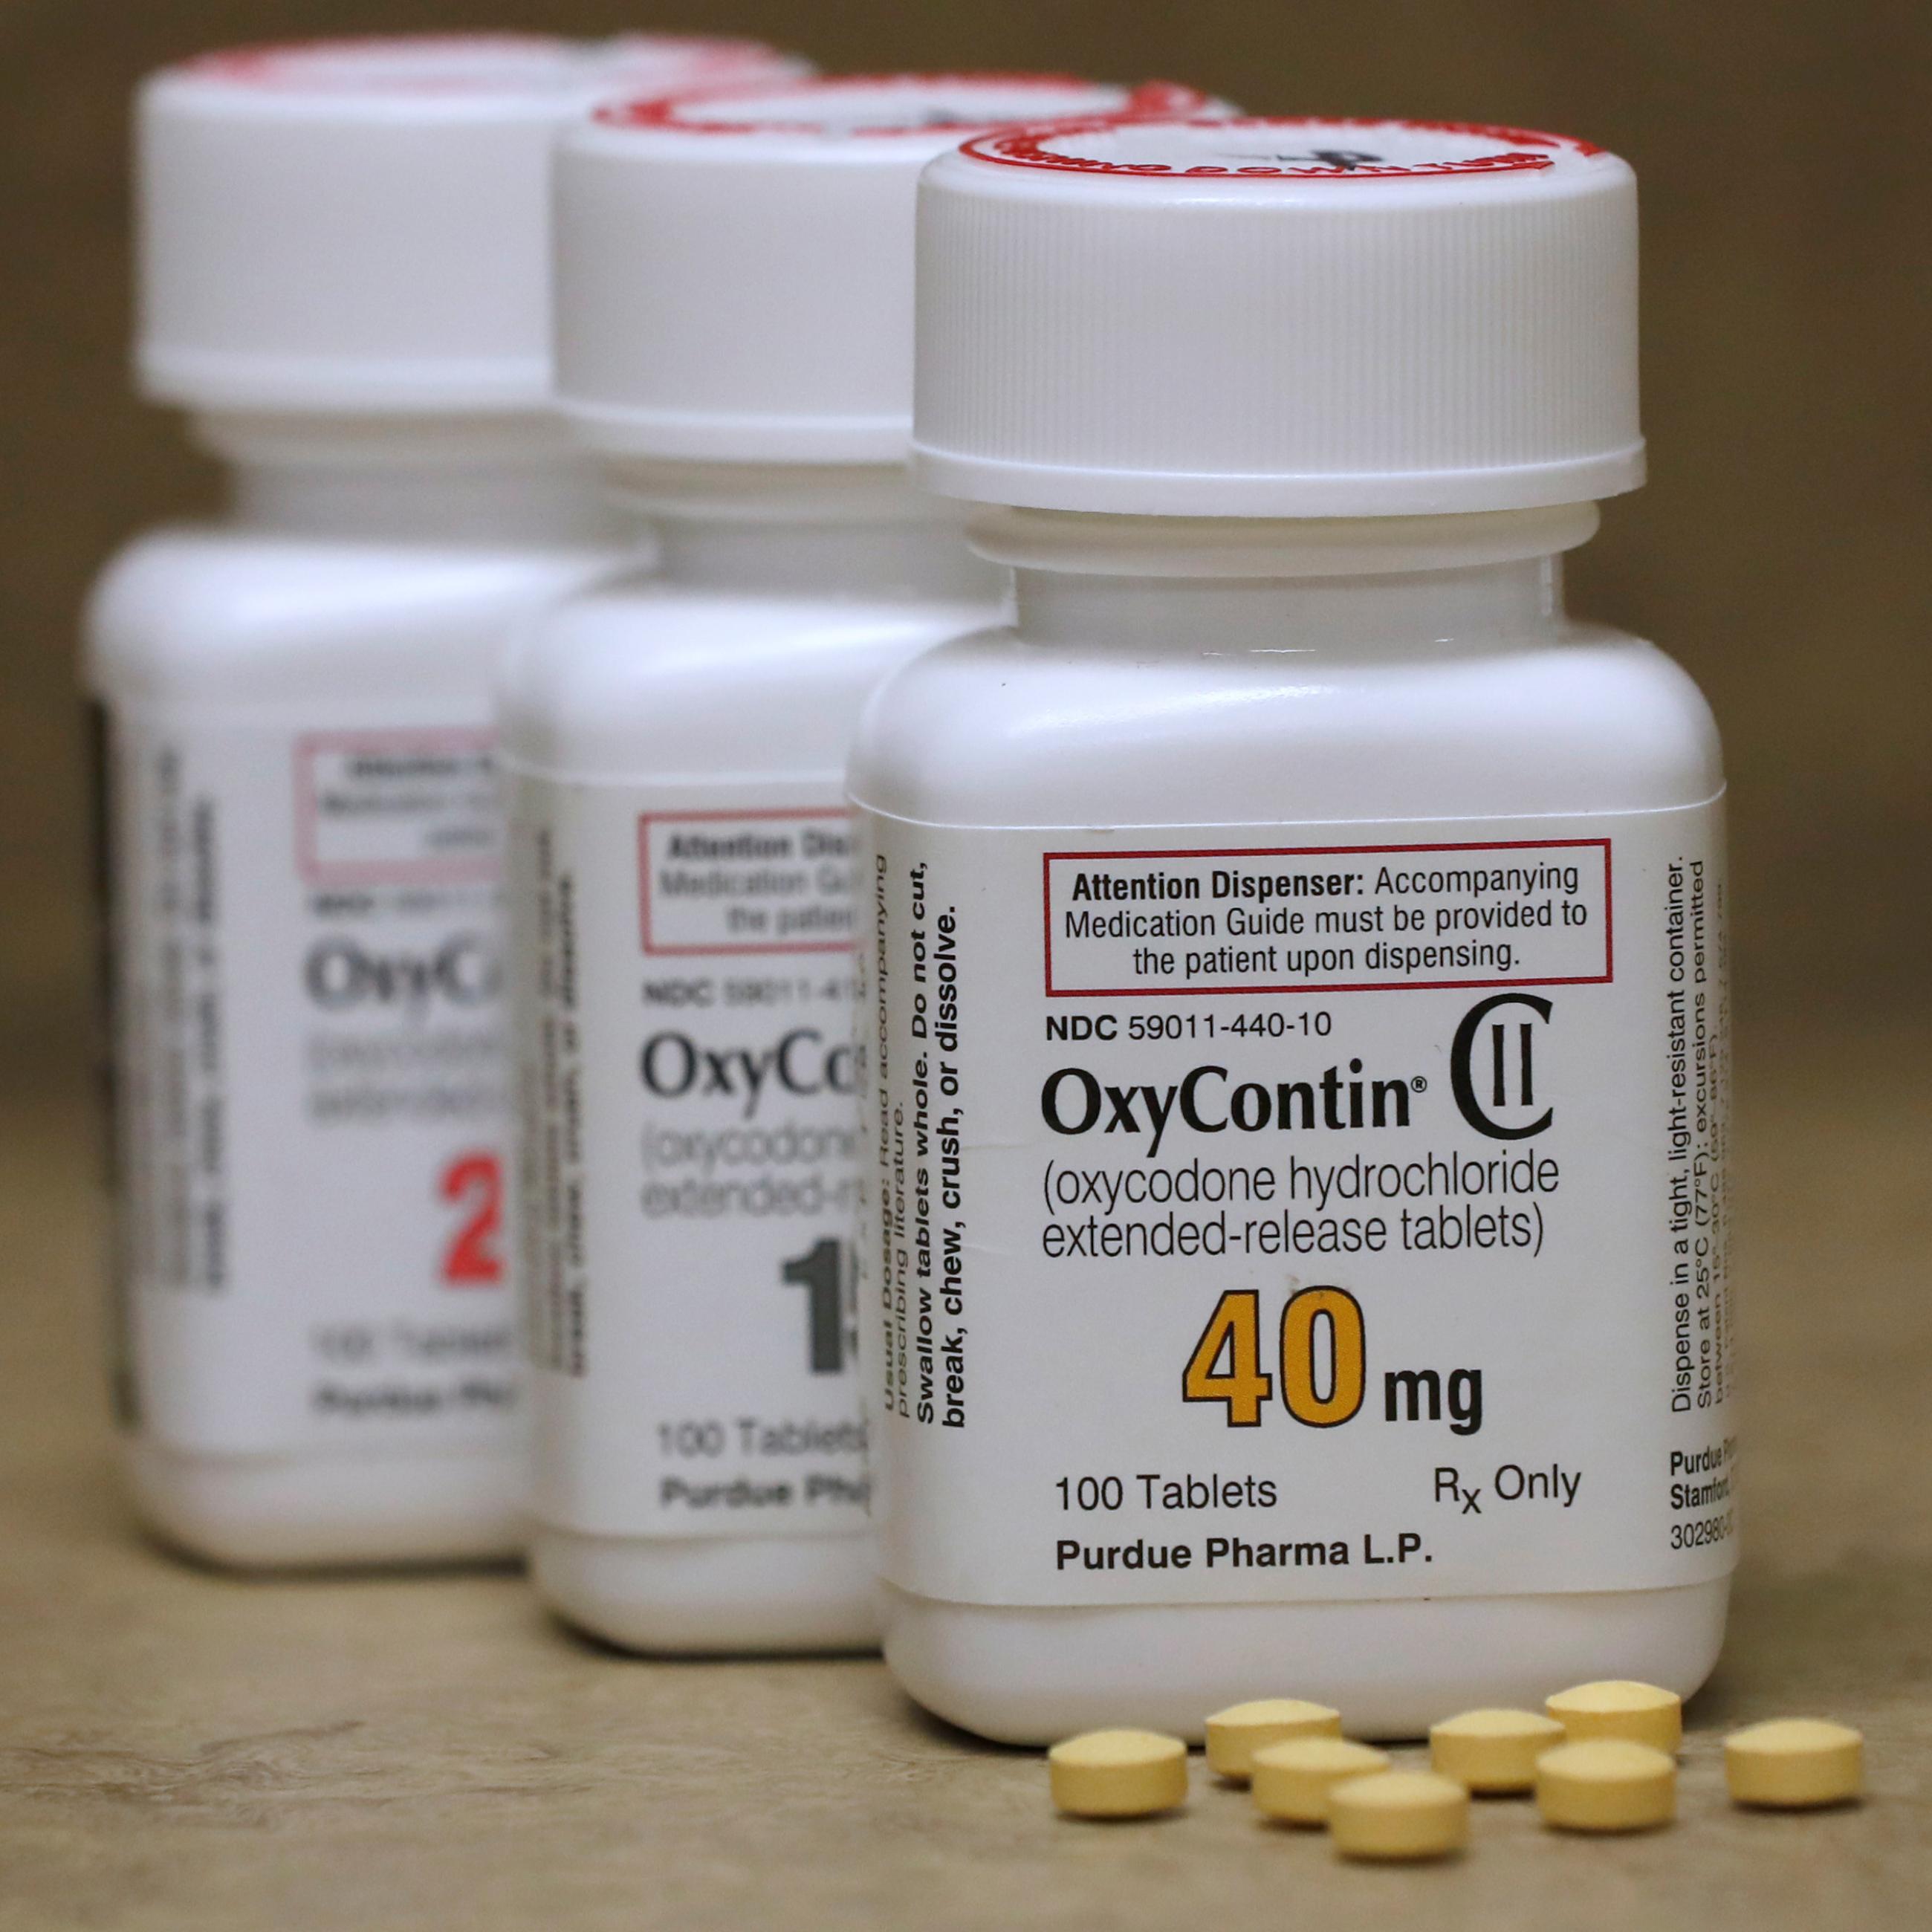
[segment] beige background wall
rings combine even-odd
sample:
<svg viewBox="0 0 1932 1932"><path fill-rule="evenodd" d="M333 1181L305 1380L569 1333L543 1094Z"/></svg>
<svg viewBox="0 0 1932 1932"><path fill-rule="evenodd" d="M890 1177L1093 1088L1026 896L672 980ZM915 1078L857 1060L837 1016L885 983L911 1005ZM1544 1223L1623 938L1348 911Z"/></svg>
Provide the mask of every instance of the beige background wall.
<svg viewBox="0 0 1932 1932"><path fill-rule="evenodd" d="M1574 568L1576 605L1654 636L1681 658L1711 693L1730 744L1738 873L1740 1003L1744 1019L1916 998L1931 927L1924 892L1932 801L1924 744L1932 698L1926 580L1932 432L1932 176L1922 136L1932 8L1882 0L1360 0L1295 6L1236 0L1103 5L1089 0L845 0L836 8L770 0L664 13L578 0L485 6L454 0L0 0L0 619L5 628L0 700L0 1051L50 1075L73 1064L86 978L78 746L70 672L75 614L97 562L131 530L212 502L216 480L164 418L125 394L124 99L144 68L213 44L308 34L485 24L602 32L630 25L745 29L804 48L828 68L1052 65L1126 77L1158 73L1207 85L1257 110L1389 112L1513 122L1585 134L1630 158L1644 182L1646 397L1654 482L1608 512L1604 533Z"/></svg>

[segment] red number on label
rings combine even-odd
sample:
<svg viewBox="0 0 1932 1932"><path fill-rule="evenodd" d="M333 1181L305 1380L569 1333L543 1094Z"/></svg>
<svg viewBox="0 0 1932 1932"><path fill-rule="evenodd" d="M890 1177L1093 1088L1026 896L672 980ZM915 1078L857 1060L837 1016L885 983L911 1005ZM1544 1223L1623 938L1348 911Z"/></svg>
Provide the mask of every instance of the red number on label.
<svg viewBox="0 0 1932 1932"><path fill-rule="evenodd" d="M462 1287L497 1284L502 1279L502 1265L497 1245L502 1219L502 1182L500 1160L494 1153L474 1152L457 1157L444 1172L439 1186L442 1199L465 1206L467 1214L445 1252L441 1275L446 1285Z"/></svg>

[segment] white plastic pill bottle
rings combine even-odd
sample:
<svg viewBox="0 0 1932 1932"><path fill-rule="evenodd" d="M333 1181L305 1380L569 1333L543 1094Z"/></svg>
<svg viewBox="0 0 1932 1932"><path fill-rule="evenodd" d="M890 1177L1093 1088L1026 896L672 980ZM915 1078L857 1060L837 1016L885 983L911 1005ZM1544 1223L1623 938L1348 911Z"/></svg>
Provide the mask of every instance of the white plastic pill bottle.
<svg viewBox="0 0 1932 1932"><path fill-rule="evenodd" d="M608 88L774 64L757 46L636 39L600 47L493 37L344 42L216 55L158 74L138 97L139 376L150 398L185 408L195 439L230 466L233 507L220 523L148 534L109 566L89 614L88 676L104 727L118 1127L119 1399L136 1504L156 1532L202 1558L246 1566L440 1559L510 1553L519 1543L520 1381L500 1228L507 1102L491 707L494 669L514 624L622 559L633 544L548 413L548 150L556 123Z"/></svg>
<svg viewBox="0 0 1932 1932"><path fill-rule="evenodd" d="M841 79L606 110L563 138L556 171L557 370L562 410L626 505L647 511L658 533L661 568L568 599L519 645L507 681L502 731L512 794L512 915L521 1106L520 1237L534 1352L535 1580L545 1600L574 1623L622 1646L662 1652L833 1648L877 1642L864 1442L854 1367L850 1230L860 1149L851 1070L852 870L843 767L861 701L882 675L916 652L996 616L1002 580L966 548L961 512L910 482L914 212L920 169L970 131L1024 118L1154 105L1186 91L1119 89L1051 76Z"/></svg>
<svg viewBox="0 0 1932 1932"><path fill-rule="evenodd" d="M1698 692L1650 644L1564 614L1560 559L1596 528L1595 500L1638 485L1636 188L1622 160L1573 140L1484 126L1295 120L1093 128L980 140L928 170L920 192L916 452L926 481L983 506L980 548L1017 571L1015 626L947 645L896 674L868 706L851 766L866 871L863 1136L873 1164L860 1290L892 1669L922 1703L982 1734L1033 1742L1102 1723L1199 1734L1204 1712L1265 1691L1324 1700L1357 1736L1411 1736L1462 1706L1528 1704L1576 1678L1629 1675L1690 1691L1718 1652L1734 1554L1726 1269L1726 902L1718 740Z"/></svg>

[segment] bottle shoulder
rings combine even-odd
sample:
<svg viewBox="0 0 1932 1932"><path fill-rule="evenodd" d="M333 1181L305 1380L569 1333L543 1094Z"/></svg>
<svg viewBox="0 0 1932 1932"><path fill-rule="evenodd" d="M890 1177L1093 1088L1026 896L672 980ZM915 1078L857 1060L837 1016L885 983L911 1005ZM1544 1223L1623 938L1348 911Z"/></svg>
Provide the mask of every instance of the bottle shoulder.
<svg viewBox="0 0 1932 1932"><path fill-rule="evenodd" d="M445 676L484 688L511 633L560 597L622 566L624 552L591 546L369 542L202 525L160 527L136 538L109 561L92 587L84 625L87 677L94 688L113 698L190 699L208 694L238 702L297 696L308 686L339 692L344 678L383 682Z"/></svg>
<svg viewBox="0 0 1932 1932"><path fill-rule="evenodd" d="M875 694L862 717L850 767L854 797L880 811L939 824L1172 824L1571 813L1660 808L1700 802L1722 789L1721 750L1708 706L1689 676L1654 644L1606 627L1577 625L1534 641L1343 658L1296 651L1148 656L1024 644L1008 630L958 640L900 670Z"/></svg>
<svg viewBox="0 0 1932 1932"><path fill-rule="evenodd" d="M997 614L985 604L888 596L760 595L684 586L639 576L615 580L560 602L519 636L505 660L499 698L505 754L512 763L562 776L650 775L771 759L840 769L860 707L878 682L910 658Z"/></svg>

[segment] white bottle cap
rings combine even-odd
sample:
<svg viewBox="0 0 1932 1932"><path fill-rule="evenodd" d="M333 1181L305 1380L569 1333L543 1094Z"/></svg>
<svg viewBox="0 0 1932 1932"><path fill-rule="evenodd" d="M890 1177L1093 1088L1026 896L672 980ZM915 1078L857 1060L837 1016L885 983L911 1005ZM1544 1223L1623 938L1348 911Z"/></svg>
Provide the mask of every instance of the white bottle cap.
<svg viewBox="0 0 1932 1932"><path fill-rule="evenodd" d="M693 94L602 110L560 142L556 172L557 400L583 441L611 453L669 460L850 464L902 462L910 428L914 214L920 170L970 133L1018 122L1127 112L1202 114L1214 105L1195 91L1160 82L1131 88L1046 74L850 76Z"/></svg>
<svg viewBox="0 0 1932 1932"><path fill-rule="evenodd" d="M408 411L542 409L549 391L548 157L556 126L604 97L688 86L703 79L809 70L757 43L637 35L598 44L515 35L400 37L294 44L217 53L158 72L142 86L137 104L138 378L151 398L209 409Z"/></svg>
<svg viewBox="0 0 1932 1932"><path fill-rule="evenodd" d="M1002 505L1154 515L1360 518L1580 503L1637 487L1643 475L1637 404L1636 184L1626 163L1584 142L1542 133L1466 124L1294 118L1100 124L994 134L934 162L922 179L919 215L916 460L922 479L940 492Z"/></svg>

